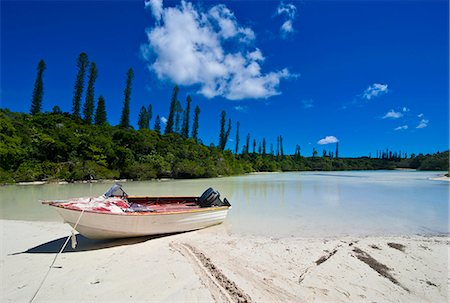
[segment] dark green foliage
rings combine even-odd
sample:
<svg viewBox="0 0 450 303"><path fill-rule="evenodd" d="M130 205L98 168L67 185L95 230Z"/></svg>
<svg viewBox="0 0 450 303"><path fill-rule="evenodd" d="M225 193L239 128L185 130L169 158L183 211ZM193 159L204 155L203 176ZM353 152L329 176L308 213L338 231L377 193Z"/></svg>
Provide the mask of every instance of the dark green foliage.
<svg viewBox="0 0 450 303"><path fill-rule="evenodd" d="M132 68L130 68L127 73L126 85L124 91L124 99L123 108L120 121L120 127L125 128L129 128L130 126L130 117L129 119L130 111L130 100L132 84L132 81L134 77L134 73Z"/></svg>
<svg viewBox="0 0 450 303"><path fill-rule="evenodd" d="M219 144L219 148L222 150L224 150L226 146L226 144L228 140L231 129L231 119L228 120L228 126L229 127L225 128L226 118L226 112L222 110L221 115L220 125Z"/></svg>
<svg viewBox="0 0 450 303"><path fill-rule="evenodd" d="M150 122L153 116L153 113L152 106L153 105L149 104L147 110L147 125L149 129L150 127Z"/></svg>
<svg viewBox="0 0 450 303"><path fill-rule="evenodd" d="M266 140L267 139L263 138L262 145L262 155L265 156L266 154Z"/></svg>
<svg viewBox="0 0 450 303"><path fill-rule="evenodd" d="M180 133L180 126L181 116L183 112L183 109L179 100L177 100L175 108L175 132Z"/></svg>
<svg viewBox="0 0 450 303"><path fill-rule="evenodd" d="M99 99L98 97L98 102L96 111L95 116L95 122L94 120L95 125L102 125L106 123L107 123L107 118L106 114L105 101L102 95L100 95Z"/></svg>
<svg viewBox="0 0 450 303"><path fill-rule="evenodd" d="M94 85L97 78L97 70L95 62L92 62L90 66L88 81L88 85L86 93L86 97L84 106L83 110L83 114L85 123L90 124L92 124L94 113L94 107L95 89Z"/></svg>
<svg viewBox="0 0 450 303"><path fill-rule="evenodd" d="M87 53L81 52L77 60L77 66L78 70L75 82L74 89L74 94L72 102L72 113L75 118L78 119L80 118L80 114L81 102L83 92L86 69L89 64Z"/></svg>
<svg viewBox="0 0 450 303"><path fill-rule="evenodd" d="M106 123L99 125L80 124L71 115L64 113L42 113L38 115L29 115L0 109L0 183L12 183L21 181L52 180L73 180L126 178L140 180L165 177L180 178L214 177L221 175L241 174L256 171L348 170L393 169L399 167L424 169L449 170L449 151L428 155L412 155L408 158L390 160L364 157L360 158L349 158L317 157L316 149L313 157L306 158L300 155L299 150L293 155L286 155L279 157L270 154L264 155L265 138L261 144L261 154L251 154L235 155L229 150L222 150L213 146L207 147L196 142L193 138L187 139L176 133L162 135L158 134L159 127L155 125L155 130L142 129L138 131L132 129L111 126ZM159 116L154 120L156 125L160 120Z"/></svg>
<svg viewBox="0 0 450 303"><path fill-rule="evenodd" d="M335 157L336 159L339 158L339 144L337 141L336 146L335 153Z"/></svg>
<svg viewBox="0 0 450 303"><path fill-rule="evenodd" d="M189 137L189 128L190 110L191 98L188 94L186 101L186 108L184 113L182 127L181 132L181 136L186 139Z"/></svg>
<svg viewBox="0 0 450 303"><path fill-rule="evenodd" d="M43 96L44 91L43 80L43 74L46 67L44 60L40 60L37 67L37 76L35 82L32 98L30 113L33 115L38 113L41 112Z"/></svg>
<svg viewBox="0 0 450 303"><path fill-rule="evenodd" d="M250 134L248 133L246 138L245 153L248 154L249 154L250 140Z"/></svg>
<svg viewBox="0 0 450 303"><path fill-rule="evenodd" d="M150 128L149 127L148 123L149 123L147 110L146 109L144 106L142 106L139 113L138 122L138 126L139 130L146 129Z"/></svg>
<svg viewBox="0 0 450 303"><path fill-rule="evenodd" d="M236 137L235 139L236 143L235 150L235 154L238 154L239 146L239 134L240 122L238 121L236 125Z"/></svg>
<svg viewBox="0 0 450 303"><path fill-rule="evenodd" d="M159 115L157 115L155 121L154 127L155 133L156 131L159 135L161 132L161 124Z"/></svg>
<svg viewBox="0 0 450 303"><path fill-rule="evenodd" d="M62 114L62 111L60 107L56 105L56 107L55 105L52 109L52 113L55 114Z"/></svg>
<svg viewBox="0 0 450 303"><path fill-rule="evenodd" d="M166 134L173 133L174 131L174 123L175 115L177 104L176 104L178 100L177 101L177 96L179 91L179 87L177 86L175 86L173 90L173 92L170 105L169 114L166 126L165 131Z"/></svg>
<svg viewBox="0 0 450 303"><path fill-rule="evenodd" d="M196 143L197 141L198 143L198 136L199 122L199 118L200 110L199 106L196 106L194 112L193 128L192 131L192 137Z"/></svg>

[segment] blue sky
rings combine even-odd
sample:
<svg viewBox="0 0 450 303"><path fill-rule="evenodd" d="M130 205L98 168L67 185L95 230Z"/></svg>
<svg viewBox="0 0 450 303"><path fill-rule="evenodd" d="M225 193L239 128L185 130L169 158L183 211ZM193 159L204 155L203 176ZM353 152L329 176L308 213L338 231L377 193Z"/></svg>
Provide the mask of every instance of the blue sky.
<svg viewBox="0 0 450 303"><path fill-rule="evenodd" d="M152 103L155 115L167 116L173 85L180 84L179 98L184 106L187 93L201 109L199 135L205 144L218 141L220 111L224 109L234 123L230 138L234 141L236 120L241 124L241 147L247 133L259 141L264 138L275 145L277 136L283 134L285 151L293 154L296 143L301 146L302 154L310 156L313 148L334 150L334 144L318 144L339 140L340 156L375 155L376 150L388 148L410 153L430 153L449 149L449 78L448 1L214 1L188 2L151 0L147 3L136 1L1 1L1 107L28 113L38 60L44 59L47 65L44 77L44 111L50 111L55 104L70 112L76 69L76 57L84 50L99 69L95 96L105 96L109 123L117 125L121 113L126 70L131 66L135 73L131 101L131 121L135 126L140 107ZM228 147L234 147L235 142L230 141Z"/></svg>

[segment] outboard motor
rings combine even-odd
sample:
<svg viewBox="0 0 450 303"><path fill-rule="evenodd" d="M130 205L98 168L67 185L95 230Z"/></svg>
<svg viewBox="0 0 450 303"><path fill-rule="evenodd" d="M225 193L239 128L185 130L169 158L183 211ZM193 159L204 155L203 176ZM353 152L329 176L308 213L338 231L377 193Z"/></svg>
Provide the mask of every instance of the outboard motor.
<svg viewBox="0 0 450 303"><path fill-rule="evenodd" d="M121 184L116 183L106 192L102 195L107 198L109 197L120 196L125 199L128 195L123 191L122 186Z"/></svg>
<svg viewBox="0 0 450 303"><path fill-rule="evenodd" d="M226 198L222 201L220 198L220 193L212 188L208 188L200 197L198 201L200 206L202 207L221 206L231 206L227 199Z"/></svg>

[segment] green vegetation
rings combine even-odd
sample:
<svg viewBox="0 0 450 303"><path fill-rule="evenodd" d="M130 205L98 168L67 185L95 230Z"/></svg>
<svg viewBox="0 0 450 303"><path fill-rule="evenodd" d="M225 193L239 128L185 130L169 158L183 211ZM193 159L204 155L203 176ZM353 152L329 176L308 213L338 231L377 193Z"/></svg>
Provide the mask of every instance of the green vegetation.
<svg viewBox="0 0 450 303"><path fill-rule="evenodd" d="M82 52L79 56L77 60L77 66L78 70L74 87L74 94L72 102L72 113L74 117L78 119L80 118L80 114L81 102L84 86L85 75L87 66L89 65L89 61L88 57L86 53Z"/></svg>
<svg viewBox="0 0 450 303"><path fill-rule="evenodd" d="M32 100L30 112L33 115L38 113L41 111L43 95L43 73L46 68L46 66L44 60L40 60L37 67L37 75L33 92L32 96Z"/></svg>
<svg viewBox="0 0 450 303"><path fill-rule="evenodd" d="M448 170L449 151L429 155L412 155L408 158L381 159L364 157L358 158L306 157L300 156L299 150L293 155L281 156L281 147L279 155L269 154L245 153L236 156L229 150L223 150L219 147L199 145L193 138L185 139L178 133L171 133L161 136L157 131L146 129L137 130L104 124L98 125L90 125L80 122L68 113L39 113L32 115L16 113L4 109L0 111L0 183L43 180L74 180L123 178L141 180L166 177L175 178L193 178L240 174L256 171L294 171L317 170L360 170L410 168L426 170Z"/></svg>
<svg viewBox="0 0 450 303"><path fill-rule="evenodd" d="M199 105L194 110L191 138L189 138L191 97L187 96L184 112L178 98L179 86L174 86L164 135L161 134L161 120L158 114L155 119L154 130L150 130L150 122L153 116L152 105L142 106L137 121L139 130L134 130L130 123L130 102L132 82L134 77L132 68L128 69L124 94L124 103L119 126L108 125L104 98L100 94L94 116L95 84L97 76L97 67L93 61L90 65L87 88L82 120L80 116L81 101L84 87L84 79L89 62L87 54L81 53L77 60L78 70L75 83L71 114L63 112L58 105L53 106L52 112L41 113L44 90L43 81L43 73L46 67L45 63L42 59L37 66L37 76L32 98L30 114L12 112L7 109L0 109L0 183L8 183L43 180L52 181L63 180L70 181L81 180L122 178L140 180L159 178L198 178L240 174L257 171L366 170L405 168L424 170L449 170L449 151L431 155L413 154L407 157L407 153L377 150L376 158L367 157L355 158L338 158L338 143L334 153L324 150L320 158L317 150L313 148L312 157L301 156L301 147L297 144L293 155L285 155L283 147L283 136L277 136L276 152L271 142L269 154L267 151L267 141L264 137L257 147L257 140L253 138L253 152L250 153L251 136L247 134L245 143L239 155L240 129L240 122L236 122L235 152L226 149L231 129L231 118L227 124L226 112L222 111L220 117L220 129L218 145L205 146L198 136L200 111Z"/></svg>

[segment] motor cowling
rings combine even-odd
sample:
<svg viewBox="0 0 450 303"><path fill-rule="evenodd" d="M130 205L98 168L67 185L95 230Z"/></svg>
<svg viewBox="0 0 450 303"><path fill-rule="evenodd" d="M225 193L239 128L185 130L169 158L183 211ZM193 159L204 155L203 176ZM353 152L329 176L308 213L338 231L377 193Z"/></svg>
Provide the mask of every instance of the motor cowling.
<svg viewBox="0 0 450 303"><path fill-rule="evenodd" d="M198 202L201 207L222 206L230 206L229 202L225 198L223 202L220 198L220 193L212 188L208 188L199 198Z"/></svg>

